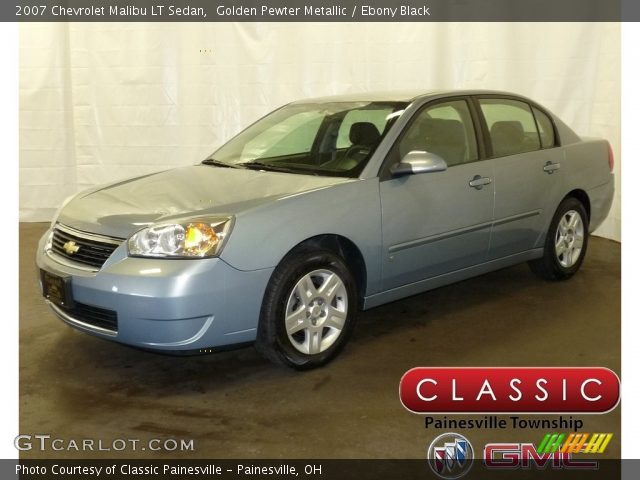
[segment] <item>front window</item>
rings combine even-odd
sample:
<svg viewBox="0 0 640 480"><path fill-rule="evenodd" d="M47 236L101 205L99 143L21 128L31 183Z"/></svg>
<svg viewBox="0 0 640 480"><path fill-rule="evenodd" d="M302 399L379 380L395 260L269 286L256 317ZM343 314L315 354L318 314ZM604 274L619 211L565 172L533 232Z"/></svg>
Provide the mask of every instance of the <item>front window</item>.
<svg viewBox="0 0 640 480"><path fill-rule="evenodd" d="M204 163L213 163L241 168L251 168L307 174L355 177L360 173L393 123L407 104L394 102L337 102L325 103L292 104L275 111L257 122L235 137L211 155Z"/></svg>
<svg viewBox="0 0 640 480"><path fill-rule="evenodd" d="M398 144L398 155L400 159L412 151L424 151L436 154L446 161L449 167L478 160L477 146L473 122L467 102L463 100L455 100L427 106L418 113L404 133Z"/></svg>

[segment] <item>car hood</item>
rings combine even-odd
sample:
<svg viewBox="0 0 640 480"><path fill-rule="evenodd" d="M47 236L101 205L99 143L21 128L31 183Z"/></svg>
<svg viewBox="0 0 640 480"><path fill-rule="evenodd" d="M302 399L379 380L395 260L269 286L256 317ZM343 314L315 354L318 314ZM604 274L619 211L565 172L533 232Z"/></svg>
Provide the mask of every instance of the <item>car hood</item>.
<svg viewBox="0 0 640 480"><path fill-rule="evenodd" d="M223 214L235 215L244 211L293 195L351 181L352 179L337 177L325 177L253 170L198 165L179 168L128 180L82 192L73 198L61 211L57 221L66 225L83 231L125 238L148 225L187 217Z"/></svg>

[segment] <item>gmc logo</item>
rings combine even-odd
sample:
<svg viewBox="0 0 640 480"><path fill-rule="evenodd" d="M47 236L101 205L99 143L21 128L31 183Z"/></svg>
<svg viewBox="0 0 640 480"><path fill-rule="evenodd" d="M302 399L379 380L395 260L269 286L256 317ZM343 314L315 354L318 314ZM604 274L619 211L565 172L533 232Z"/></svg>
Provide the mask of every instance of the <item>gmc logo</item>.
<svg viewBox="0 0 640 480"><path fill-rule="evenodd" d="M546 469L550 464L552 469L569 469L596 470L600 467L598 461L588 460L577 460L572 458L570 453L561 453L557 451L553 453L537 453L536 446L530 443L494 443L492 444L487 444L484 449L484 463L487 469L529 469L532 467L539 469Z"/></svg>

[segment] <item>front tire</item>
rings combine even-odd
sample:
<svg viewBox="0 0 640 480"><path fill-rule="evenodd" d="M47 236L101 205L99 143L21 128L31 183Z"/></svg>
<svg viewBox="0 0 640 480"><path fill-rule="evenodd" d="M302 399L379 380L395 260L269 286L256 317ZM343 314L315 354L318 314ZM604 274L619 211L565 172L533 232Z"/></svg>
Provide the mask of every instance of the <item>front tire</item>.
<svg viewBox="0 0 640 480"><path fill-rule="evenodd" d="M542 258L529 262L532 271L547 280L566 280L573 276L579 269L584 259L587 250L589 234L588 230L589 224L589 219L583 204L575 198L569 197L562 201L553 218L545 239L544 253Z"/></svg>
<svg viewBox="0 0 640 480"><path fill-rule="evenodd" d="M357 303L357 291L353 276L342 258L327 250L302 250L288 255L274 271L267 287L262 305L256 345L259 352L272 361L298 369L310 369L324 365L336 356L344 346L354 326Z"/></svg>

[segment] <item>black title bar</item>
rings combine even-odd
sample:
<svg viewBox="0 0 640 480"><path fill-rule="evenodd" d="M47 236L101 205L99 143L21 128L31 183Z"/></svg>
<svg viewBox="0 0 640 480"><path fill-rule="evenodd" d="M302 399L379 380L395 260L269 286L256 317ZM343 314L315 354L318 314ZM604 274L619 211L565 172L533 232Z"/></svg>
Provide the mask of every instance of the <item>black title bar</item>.
<svg viewBox="0 0 640 480"><path fill-rule="evenodd" d="M441 477L432 471L426 458L402 460L289 460L285 459L273 460L93 460L0 460L0 475L3 480L120 480L124 479L147 480L174 480L178 479L209 480L252 480L277 479L306 480L380 480L399 479L440 480L446 476ZM463 480L517 479L543 479L547 478L567 480L595 480L621 478L621 468L633 472L635 479L640 461L626 461L597 459L597 469L586 469L579 463L584 460L575 458L576 463L553 467L553 459L544 459L543 465L514 468L508 465L499 469L488 469L481 458L468 459L472 464Z"/></svg>
<svg viewBox="0 0 640 480"><path fill-rule="evenodd" d="M640 2L635 0L283 0L98 0L17 0L0 2L0 21L37 22L95 22L131 21L142 22L255 22L431 22L454 21L512 22L529 21L537 22L566 21L578 22L627 21L640 21Z"/></svg>

